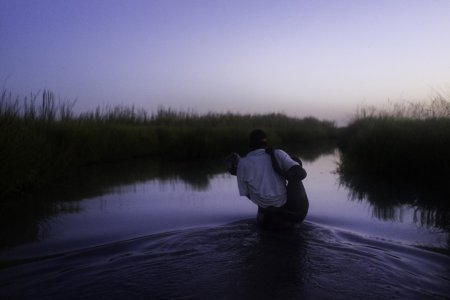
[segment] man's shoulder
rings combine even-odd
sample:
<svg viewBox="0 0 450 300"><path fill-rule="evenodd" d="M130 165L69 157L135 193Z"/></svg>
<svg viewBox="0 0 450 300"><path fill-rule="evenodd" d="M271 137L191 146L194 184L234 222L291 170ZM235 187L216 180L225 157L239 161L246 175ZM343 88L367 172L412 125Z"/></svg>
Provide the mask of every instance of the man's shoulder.
<svg viewBox="0 0 450 300"><path fill-rule="evenodd" d="M274 149L275 156L276 155L280 157L290 157L290 155L288 153L281 149Z"/></svg>
<svg viewBox="0 0 450 300"><path fill-rule="evenodd" d="M297 159L283 150L281 149L276 149L275 152L275 154L278 160L283 161L290 165L298 165L300 164L298 160L299 159Z"/></svg>

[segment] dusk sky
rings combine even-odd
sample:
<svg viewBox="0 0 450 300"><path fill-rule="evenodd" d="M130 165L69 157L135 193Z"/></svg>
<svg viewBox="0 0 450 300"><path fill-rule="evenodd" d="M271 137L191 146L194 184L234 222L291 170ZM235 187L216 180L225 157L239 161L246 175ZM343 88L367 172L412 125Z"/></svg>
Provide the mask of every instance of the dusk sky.
<svg viewBox="0 0 450 300"><path fill-rule="evenodd" d="M313 116L345 123L361 104L381 107L391 101L426 101L438 93L450 97L450 0L257 0L253 1L221 0L102 0L0 0L0 86L21 97L47 88L63 99L77 100L75 110L81 112L105 105L134 105L152 111L162 105L179 110L252 113L282 112L295 117Z"/></svg>

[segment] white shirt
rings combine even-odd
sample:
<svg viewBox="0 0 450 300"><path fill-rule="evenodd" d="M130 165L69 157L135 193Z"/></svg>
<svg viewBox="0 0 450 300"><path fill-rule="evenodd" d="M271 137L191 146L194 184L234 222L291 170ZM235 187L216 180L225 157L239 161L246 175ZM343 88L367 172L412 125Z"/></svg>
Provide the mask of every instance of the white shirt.
<svg viewBox="0 0 450 300"><path fill-rule="evenodd" d="M265 149L258 149L248 153L247 155L239 160L237 171L237 177L239 193L242 196L249 196L251 201L264 208L269 206L280 207L286 203L286 181L283 179L274 171L270 155L265 152ZM298 164L298 163L291 159L289 155L282 150L275 150L275 156L281 169L285 171Z"/></svg>

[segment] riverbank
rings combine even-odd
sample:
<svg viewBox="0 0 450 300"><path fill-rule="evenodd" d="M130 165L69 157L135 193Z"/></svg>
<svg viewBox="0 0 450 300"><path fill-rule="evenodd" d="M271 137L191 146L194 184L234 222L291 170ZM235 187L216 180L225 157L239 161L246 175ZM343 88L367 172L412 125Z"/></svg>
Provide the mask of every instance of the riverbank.
<svg viewBox="0 0 450 300"><path fill-rule="evenodd" d="M450 179L447 175L450 170L450 115L450 101L440 97L435 99L429 104L417 105L413 104L401 106L394 106L391 110L385 111L372 110L369 114L365 111L359 112L351 123L341 131L338 144L339 149L342 154L339 169L341 173L368 176L374 179L383 179L388 181L401 179L407 181L416 180L429 183L446 183Z"/></svg>
<svg viewBox="0 0 450 300"><path fill-rule="evenodd" d="M416 218L422 225L439 227L448 232L450 231L450 179L448 175L450 171L450 102L442 98L437 98L427 105L418 106L413 104L395 107L387 111L378 111L372 110L370 114L363 112L355 116L355 120L342 130L338 144L340 155L338 166L338 171L341 184L351 189L352 193L351 197L356 200L365 199L377 208L377 217L388 220L394 208L403 205L409 205L418 208Z"/></svg>
<svg viewBox="0 0 450 300"><path fill-rule="evenodd" d="M330 152L337 144L341 154L338 168L342 178L364 178L364 182L412 183L413 187L417 182L427 188L449 186L450 155L450 101L442 97L437 97L427 104L394 104L389 110L363 109L358 111L353 120L345 127L337 128L333 122L310 117L299 119L277 113L261 115L248 115L233 113L210 113L201 115L194 112L182 112L169 108L163 108L151 113L132 107L119 106L98 108L94 111L75 115L73 111L74 103L57 101L52 93L47 91L22 99L15 98L4 90L0 99L0 174L0 201L17 198L43 189L52 189L54 185L67 181L74 172L89 165L152 157L173 160L218 159L232 152L245 153L247 149L247 135L253 128L260 128L267 131L272 147L281 147L295 153L299 148L303 159L313 159L323 152Z"/></svg>

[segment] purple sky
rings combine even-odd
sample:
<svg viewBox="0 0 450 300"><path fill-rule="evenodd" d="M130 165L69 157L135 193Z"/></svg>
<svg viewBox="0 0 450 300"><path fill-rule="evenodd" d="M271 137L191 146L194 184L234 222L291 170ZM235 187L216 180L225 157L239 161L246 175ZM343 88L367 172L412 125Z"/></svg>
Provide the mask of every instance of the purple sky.
<svg viewBox="0 0 450 300"><path fill-rule="evenodd" d="M246 1L242 0L109 0L0 0L0 86L20 96L47 88L63 98L77 99L75 111L84 111L108 104L133 104L153 111L160 105L180 110L255 113L280 112L299 117L308 115L345 122L362 105L374 105L380 107L391 101L426 101L437 93L450 96L450 0L307 0Z"/></svg>

